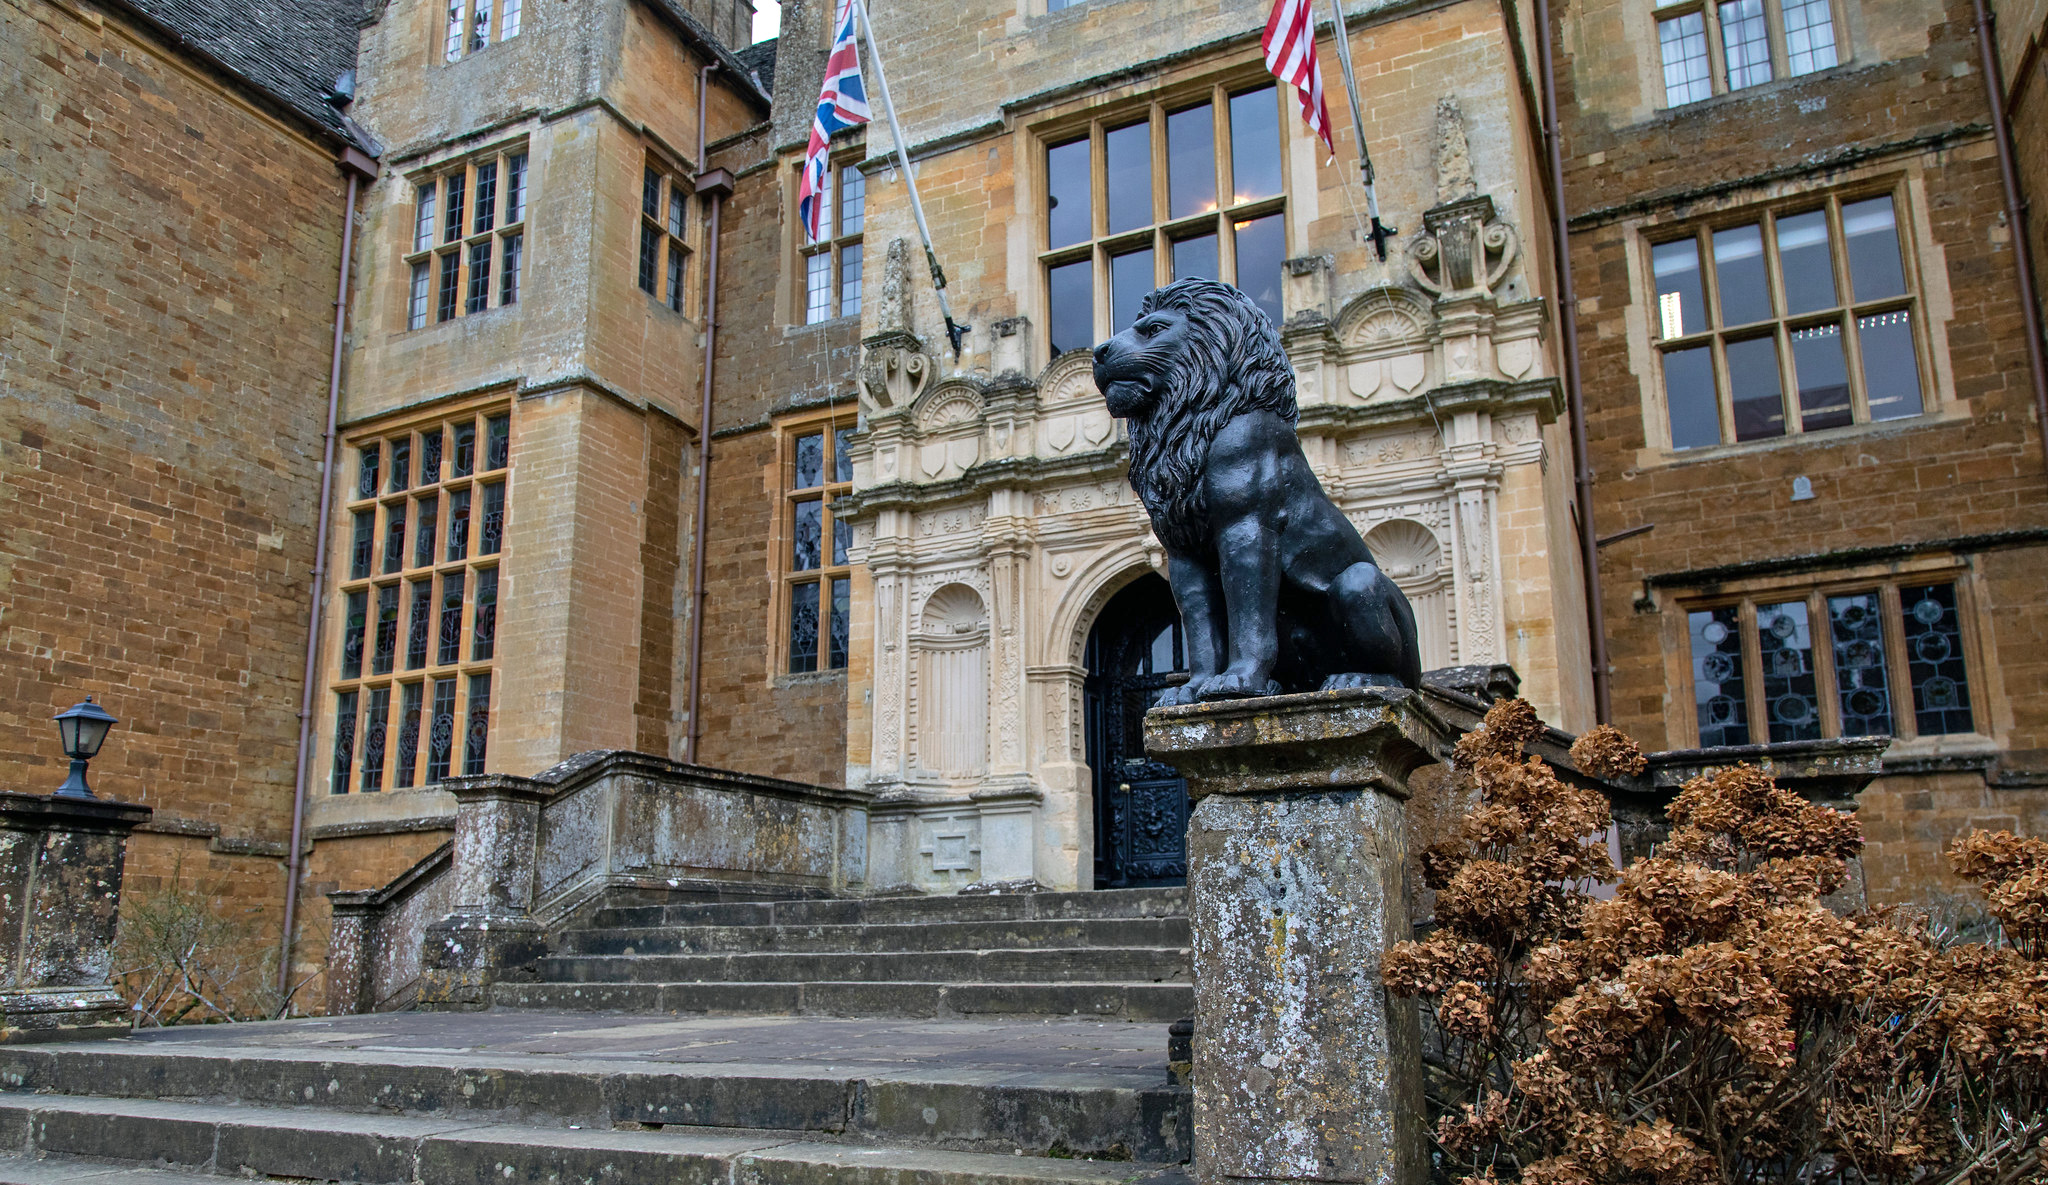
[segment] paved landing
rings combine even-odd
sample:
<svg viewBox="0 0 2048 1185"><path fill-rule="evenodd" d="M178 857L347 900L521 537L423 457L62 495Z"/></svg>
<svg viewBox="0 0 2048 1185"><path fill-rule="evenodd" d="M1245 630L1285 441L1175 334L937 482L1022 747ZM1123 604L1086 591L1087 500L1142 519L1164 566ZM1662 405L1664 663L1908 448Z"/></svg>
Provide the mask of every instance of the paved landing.
<svg viewBox="0 0 2048 1185"><path fill-rule="evenodd" d="M842 1073L859 1070L927 1072L1145 1075L1163 1083L1167 1070L1167 1025L1116 1021L1046 1020L950 1021L738 1016L685 1018L561 1012L511 1011L480 1013L396 1013L142 1031L122 1044L177 1046L195 1044L217 1049L319 1056L323 1049L373 1054L550 1057L579 1061L621 1060L699 1065L784 1065Z"/></svg>

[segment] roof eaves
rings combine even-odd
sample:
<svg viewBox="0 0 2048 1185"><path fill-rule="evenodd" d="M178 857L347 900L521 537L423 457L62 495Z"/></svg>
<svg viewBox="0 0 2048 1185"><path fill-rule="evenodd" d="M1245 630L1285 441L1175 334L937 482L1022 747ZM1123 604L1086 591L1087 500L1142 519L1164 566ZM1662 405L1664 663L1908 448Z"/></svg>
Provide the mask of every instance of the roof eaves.
<svg viewBox="0 0 2048 1185"><path fill-rule="evenodd" d="M685 40L715 60L734 83L736 89L765 113L773 107L769 95L754 80L750 69L704 25L682 7L678 0L645 0L648 5L678 28Z"/></svg>

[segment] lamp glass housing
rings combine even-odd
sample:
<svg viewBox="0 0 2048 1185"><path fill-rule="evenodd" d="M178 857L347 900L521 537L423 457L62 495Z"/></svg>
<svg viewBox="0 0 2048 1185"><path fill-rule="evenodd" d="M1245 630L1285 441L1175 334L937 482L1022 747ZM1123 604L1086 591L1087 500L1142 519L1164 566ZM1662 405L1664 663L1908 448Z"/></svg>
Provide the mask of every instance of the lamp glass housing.
<svg viewBox="0 0 2048 1185"><path fill-rule="evenodd" d="M119 721L89 698L56 716L56 720L64 753L73 760L90 760L98 753L112 725Z"/></svg>

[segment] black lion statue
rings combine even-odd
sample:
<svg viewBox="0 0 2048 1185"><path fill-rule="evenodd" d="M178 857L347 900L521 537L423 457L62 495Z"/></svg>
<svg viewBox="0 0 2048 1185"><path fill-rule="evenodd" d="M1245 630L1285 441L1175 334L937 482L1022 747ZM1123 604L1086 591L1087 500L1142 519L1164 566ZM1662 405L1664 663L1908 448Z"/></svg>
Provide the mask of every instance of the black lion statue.
<svg viewBox="0 0 2048 1185"><path fill-rule="evenodd" d="M1191 677L1161 702L1173 704L1339 687L1419 685L1419 656L1412 608L1403 594L1379 569L1357 530L1328 498L1306 461L1293 428L1298 418L1294 376L1274 326L1252 301L1233 286L1189 278L1151 292L1132 326L1094 349L1094 379L1112 414L1129 422L1131 480L1167 552L1169 581L1184 624Z"/></svg>

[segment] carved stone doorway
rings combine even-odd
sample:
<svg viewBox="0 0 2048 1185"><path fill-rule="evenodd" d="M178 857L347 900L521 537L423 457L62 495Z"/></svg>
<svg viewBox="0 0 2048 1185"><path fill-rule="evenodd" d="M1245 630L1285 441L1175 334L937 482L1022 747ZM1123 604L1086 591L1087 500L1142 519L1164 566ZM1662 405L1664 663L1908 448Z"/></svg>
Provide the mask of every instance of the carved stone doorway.
<svg viewBox="0 0 2048 1185"><path fill-rule="evenodd" d="M1095 846L1094 882L1097 889L1184 884L1187 876L1186 831L1189 807L1186 784L1173 767L1147 759L1143 743L1143 714L1187 671L1186 650L1179 617L1166 580L1149 572L1116 594L1103 609L1089 636L1086 651L1087 675L1084 690L1087 756L1092 773Z"/></svg>

